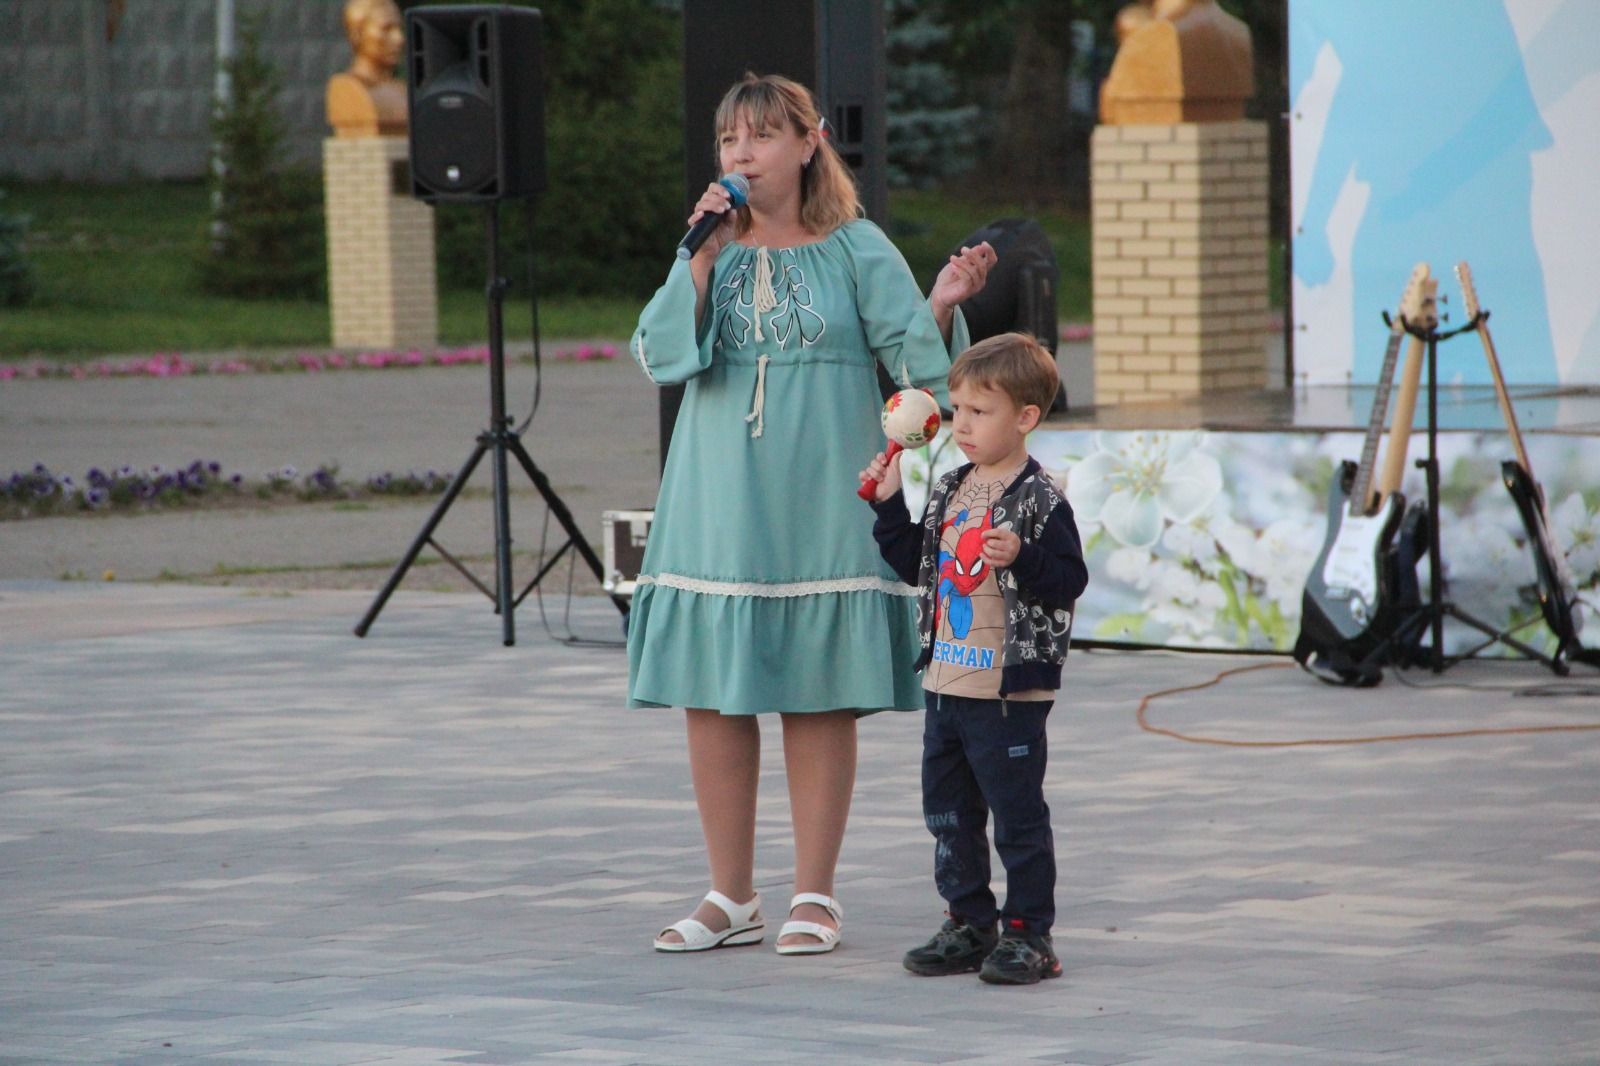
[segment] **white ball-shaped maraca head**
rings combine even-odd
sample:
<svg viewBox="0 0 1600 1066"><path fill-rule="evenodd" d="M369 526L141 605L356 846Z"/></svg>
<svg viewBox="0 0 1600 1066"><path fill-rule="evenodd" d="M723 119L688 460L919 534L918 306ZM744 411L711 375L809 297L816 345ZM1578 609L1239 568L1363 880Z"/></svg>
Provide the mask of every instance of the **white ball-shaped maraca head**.
<svg viewBox="0 0 1600 1066"><path fill-rule="evenodd" d="M921 447L933 439L939 431L941 420L939 407L931 392L924 389L906 388L893 393L885 403L881 415L881 424L887 437L908 449Z"/></svg>

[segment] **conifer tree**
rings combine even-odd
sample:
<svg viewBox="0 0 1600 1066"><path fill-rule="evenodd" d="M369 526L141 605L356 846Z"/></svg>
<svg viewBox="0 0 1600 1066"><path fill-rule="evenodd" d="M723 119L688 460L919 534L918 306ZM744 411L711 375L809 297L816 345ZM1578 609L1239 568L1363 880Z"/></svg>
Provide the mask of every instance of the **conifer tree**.
<svg viewBox="0 0 1600 1066"><path fill-rule="evenodd" d="M241 22L237 52L225 65L231 80L231 93L216 105L211 123L216 154L212 170L213 206L209 251L203 267L202 286L212 292L249 298L317 295L324 285L323 228L320 206L320 184L315 175L286 164L286 128L278 106L281 79L261 48L261 25L258 18Z"/></svg>

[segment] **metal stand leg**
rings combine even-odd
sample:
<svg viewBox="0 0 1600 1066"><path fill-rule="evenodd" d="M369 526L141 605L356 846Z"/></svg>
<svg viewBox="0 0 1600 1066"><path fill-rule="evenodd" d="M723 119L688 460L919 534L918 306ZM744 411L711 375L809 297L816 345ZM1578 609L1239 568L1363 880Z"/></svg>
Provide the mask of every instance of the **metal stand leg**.
<svg viewBox="0 0 1600 1066"><path fill-rule="evenodd" d="M353 632L363 638L425 545L431 545L493 601L501 618L503 645L515 644L514 609L547 573L554 560L549 561L520 596L514 594L507 452L513 453L566 532L569 541L556 552L557 558L570 546L575 546L598 580L604 578L603 565L547 479L534 464L506 415L503 328L503 299L508 281L500 275L498 201L487 205L486 226L488 281L486 290L490 353L490 428L479 435L475 449L449 486L432 514ZM492 592L432 538L434 532L485 454L492 451L495 540L495 580ZM611 600L626 617L628 601L614 595Z"/></svg>

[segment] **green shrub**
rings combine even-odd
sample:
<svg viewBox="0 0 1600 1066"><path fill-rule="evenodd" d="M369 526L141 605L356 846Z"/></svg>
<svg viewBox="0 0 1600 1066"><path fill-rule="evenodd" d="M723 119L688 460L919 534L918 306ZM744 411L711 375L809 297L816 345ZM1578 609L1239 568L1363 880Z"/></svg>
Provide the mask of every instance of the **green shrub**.
<svg viewBox="0 0 1600 1066"><path fill-rule="evenodd" d="M34 274L24 247L30 221L27 215L13 215L0 210L0 306L21 306L31 299L35 290Z"/></svg>
<svg viewBox="0 0 1600 1066"><path fill-rule="evenodd" d="M226 64L233 86L228 100L219 103L211 120L217 153L212 175L213 203L209 249L202 271L202 287L213 293L249 298L315 297L325 289L325 245L320 176L312 171L285 167L285 125L278 109L279 76L260 48L260 19L245 19L241 25L237 52Z"/></svg>

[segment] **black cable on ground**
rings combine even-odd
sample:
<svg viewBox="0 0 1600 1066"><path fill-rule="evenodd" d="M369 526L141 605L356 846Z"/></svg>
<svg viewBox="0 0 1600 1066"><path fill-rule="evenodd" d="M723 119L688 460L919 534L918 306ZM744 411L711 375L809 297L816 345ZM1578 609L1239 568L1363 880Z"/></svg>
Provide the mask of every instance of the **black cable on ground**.
<svg viewBox="0 0 1600 1066"><path fill-rule="evenodd" d="M1293 668L1293 663L1270 663L1229 669L1204 682L1161 690L1143 696L1136 712L1136 720L1141 730L1189 743L1216 746L1251 748L1275 748L1321 746L1337 746L1504 735L1522 735L1600 731L1600 724L1537 726L1475 729L1366 736L1275 740L1244 740L1192 735L1152 725L1148 719L1149 706L1157 699L1216 686L1230 676L1258 671Z"/></svg>

